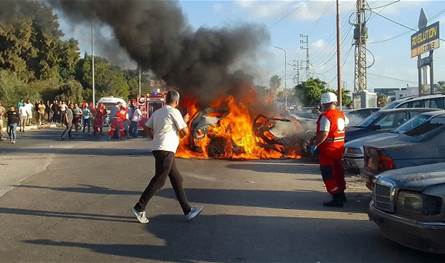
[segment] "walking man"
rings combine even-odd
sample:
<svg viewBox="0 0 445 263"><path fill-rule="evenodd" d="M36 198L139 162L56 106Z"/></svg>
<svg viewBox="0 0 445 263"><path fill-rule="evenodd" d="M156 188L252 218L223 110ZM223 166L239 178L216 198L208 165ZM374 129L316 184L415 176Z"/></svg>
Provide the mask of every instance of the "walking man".
<svg viewBox="0 0 445 263"><path fill-rule="evenodd" d="M148 223L149 221L146 215L145 209L148 203L151 199L164 185L168 176L184 214L188 220L192 220L202 212L203 208L191 207L188 202L186 196L182 183L183 180L176 166L175 159L175 154L179 143L180 137L184 137L188 132L186 121L190 120L187 114L184 119L177 108L179 101L179 93L173 90L169 90L166 96L166 106L154 112L145 125L147 128L149 136L153 138L153 154L155 158L155 174L154 176L136 204L132 209L132 213L136 216L140 223Z"/></svg>
<svg viewBox="0 0 445 263"><path fill-rule="evenodd" d="M11 143L14 144L15 144L16 140L16 130L20 120L19 114L17 112L14 107L11 107L9 111L7 112L8 130L9 138Z"/></svg>
<svg viewBox="0 0 445 263"><path fill-rule="evenodd" d="M323 203L324 206L333 207L343 207L343 203L346 202L346 197L344 193L346 186L342 161L344 149L345 128L349 122L344 113L340 110L336 109L337 97L334 93L328 92L321 95L322 112L319 117L317 123L317 133L315 141L311 148L311 152L313 155L318 148L319 152L319 157L321 174L327 190L332 196L332 200L328 202Z"/></svg>
<svg viewBox="0 0 445 263"><path fill-rule="evenodd" d="M68 136L70 140L72 137L71 133L73 125L73 109L72 111L73 105L71 104L66 108L65 113L64 115L63 113L63 123L64 123L66 127L62 134L61 135L61 139L62 141L65 139L64 136L68 131Z"/></svg>

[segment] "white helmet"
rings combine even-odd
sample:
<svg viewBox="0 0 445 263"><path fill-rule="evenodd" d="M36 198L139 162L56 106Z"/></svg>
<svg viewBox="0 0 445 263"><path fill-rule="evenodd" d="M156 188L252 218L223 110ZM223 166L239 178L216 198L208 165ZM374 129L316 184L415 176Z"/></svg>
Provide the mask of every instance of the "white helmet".
<svg viewBox="0 0 445 263"><path fill-rule="evenodd" d="M331 92L326 92L321 95L321 104L335 103L338 102L336 94L335 94Z"/></svg>

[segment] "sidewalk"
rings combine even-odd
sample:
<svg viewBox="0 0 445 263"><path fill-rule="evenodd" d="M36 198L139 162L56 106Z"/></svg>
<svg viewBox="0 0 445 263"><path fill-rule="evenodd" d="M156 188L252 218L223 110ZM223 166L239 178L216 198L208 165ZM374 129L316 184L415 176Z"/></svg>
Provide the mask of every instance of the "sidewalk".
<svg viewBox="0 0 445 263"><path fill-rule="evenodd" d="M46 123L41 126L41 128L57 128L57 125L53 123ZM26 126L25 131L34 130L40 129L39 128L37 124L33 124L33 125ZM2 132L6 133L7 129L7 127L5 126L2 131ZM19 129L19 127L17 127L17 132Z"/></svg>

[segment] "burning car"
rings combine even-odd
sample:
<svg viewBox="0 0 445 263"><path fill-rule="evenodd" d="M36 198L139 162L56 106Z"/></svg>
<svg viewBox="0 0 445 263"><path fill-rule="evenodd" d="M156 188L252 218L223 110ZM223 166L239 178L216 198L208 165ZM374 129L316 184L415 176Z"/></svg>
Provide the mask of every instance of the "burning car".
<svg viewBox="0 0 445 263"><path fill-rule="evenodd" d="M254 118L248 107L244 104L237 101L234 97L229 96L202 110L198 110L198 106L189 107L188 110L192 117L189 124L190 130L189 135L182 140L177 153L177 157L188 158L200 158L205 159L209 158L226 159L272 159L291 158L295 159L300 158L306 143L314 135L310 128L311 125L300 121L296 118L292 116L285 116L275 115L267 116L263 114L256 114Z"/></svg>

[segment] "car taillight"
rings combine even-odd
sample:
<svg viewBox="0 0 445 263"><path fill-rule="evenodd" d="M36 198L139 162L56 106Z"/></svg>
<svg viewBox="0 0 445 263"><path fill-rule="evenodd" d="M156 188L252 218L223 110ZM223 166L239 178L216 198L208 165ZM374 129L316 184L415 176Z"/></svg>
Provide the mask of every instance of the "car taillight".
<svg viewBox="0 0 445 263"><path fill-rule="evenodd" d="M393 159L380 153L379 158L379 171L384 171L394 169L395 167L393 160Z"/></svg>

